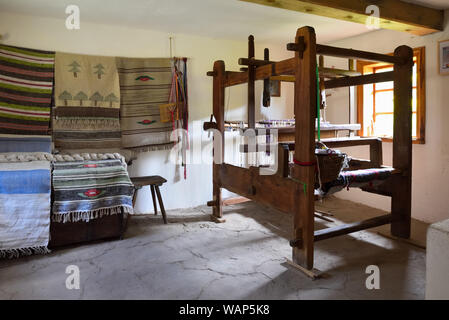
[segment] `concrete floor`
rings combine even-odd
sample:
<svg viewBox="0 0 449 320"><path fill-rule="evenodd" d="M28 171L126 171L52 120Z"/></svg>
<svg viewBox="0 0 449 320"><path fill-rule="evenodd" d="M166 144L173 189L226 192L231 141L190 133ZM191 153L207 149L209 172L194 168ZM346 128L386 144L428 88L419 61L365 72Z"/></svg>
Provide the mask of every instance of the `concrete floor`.
<svg viewBox="0 0 449 320"><path fill-rule="evenodd" d="M285 264L285 257L291 258L291 250L287 240L291 232L291 217L256 204L249 202L225 207L226 223L216 224L209 221L210 208L204 207L168 212L169 224L163 226L161 216L133 216L124 240L97 243L53 251L50 255L0 261L0 299L423 299L425 290L425 250L402 241L397 241L383 236L374 231L365 231L316 243L315 266L326 274L325 278L313 281L297 270ZM333 213L337 223L359 220L384 213L365 206L333 198L317 204L317 209ZM68 290L65 286L67 265L76 265L80 268L81 289ZM365 281L368 276L365 272L367 265L377 265L380 269L380 290L366 290ZM317 228L336 224L316 219Z"/></svg>

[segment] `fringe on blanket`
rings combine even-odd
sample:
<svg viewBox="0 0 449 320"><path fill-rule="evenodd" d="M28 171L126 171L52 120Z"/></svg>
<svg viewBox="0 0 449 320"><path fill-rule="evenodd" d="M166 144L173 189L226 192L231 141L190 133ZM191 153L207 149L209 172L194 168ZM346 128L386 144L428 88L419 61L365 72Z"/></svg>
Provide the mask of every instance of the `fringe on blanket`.
<svg viewBox="0 0 449 320"><path fill-rule="evenodd" d="M87 211L82 211L70 212L59 214L52 214L51 221L61 223L72 222L76 222L81 221L88 222L93 219L102 218L100 217L123 213L128 214L133 214L133 208L121 205L115 207L107 208L103 208L95 210Z"/></svg>
<svg viewBox="0 0 449 320"><path fill-rule="evenodd" d="M22 248L14 249L0 250L0 258L5 259L9 259L18 258L22 256L27 256L35 254L47 254L51 252L46 246L39 246L41 247Z"/></svg>

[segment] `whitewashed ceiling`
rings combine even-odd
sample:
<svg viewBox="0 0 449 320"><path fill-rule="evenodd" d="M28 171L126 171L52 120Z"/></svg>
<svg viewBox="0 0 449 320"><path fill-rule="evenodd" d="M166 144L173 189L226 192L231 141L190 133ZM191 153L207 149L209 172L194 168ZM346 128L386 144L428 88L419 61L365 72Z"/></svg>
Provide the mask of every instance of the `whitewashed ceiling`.
<svg viewBox="0 0 449 320"><path fill-rule="evenodd" d="M294 36L296 28L306 25L313 26L317 33L318 41L325 43L365 33L370 31L363 25L281 9L233 0L72 0L68 1L60 0L0 0L0 11L42 16L66 19L65 9L68 4L74 4L80 7L81 22L85 21L103 24L118 25L143 29L150 29L170 33L181 33L220 38L237 39L241 40L246 38L249 33L253 34L258 42L283 42L290 41ZM449 0L407 0L411 2L426 3L435 7L444 8L449 6Z"/></svg>

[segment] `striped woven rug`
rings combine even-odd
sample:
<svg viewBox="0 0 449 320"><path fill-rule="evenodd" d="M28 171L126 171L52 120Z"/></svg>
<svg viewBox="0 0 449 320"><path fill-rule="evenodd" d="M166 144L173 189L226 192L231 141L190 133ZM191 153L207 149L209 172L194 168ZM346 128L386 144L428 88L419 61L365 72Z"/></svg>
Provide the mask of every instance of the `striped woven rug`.
<svg viewBox="0 0 449 320"><path fill-rule="evenodd" d="M140 151L148 151L172 148L173 144L170 140L170 135L172 131L172 122L161 122L159 105L168 103L172 79L172 61L168 58L116 58L116 62L120 80L121 114L122 147Z"/></svg>
<svg viewBox="0 0 449 320"><path fill-rule="evenodd" d="M74 161L72 162L54 162L52 179L53 181L53 195L54 197L52 215L52 221L61 222L68 222L87 221L101 217L105 215L111 215L119 213L133 213L132 199L134 192L134 187L130 179L126 169L126 165L122 160L114 159L107 160Z"/></svg>
<svg viewBox="0 0 449 320"><path fill-rule="evenodd" d="M4 45L0 45L0 133L15 134L38 135L43 135L48 134L50 115L52 91L54 75L54 52L37 50Z"/></svg>

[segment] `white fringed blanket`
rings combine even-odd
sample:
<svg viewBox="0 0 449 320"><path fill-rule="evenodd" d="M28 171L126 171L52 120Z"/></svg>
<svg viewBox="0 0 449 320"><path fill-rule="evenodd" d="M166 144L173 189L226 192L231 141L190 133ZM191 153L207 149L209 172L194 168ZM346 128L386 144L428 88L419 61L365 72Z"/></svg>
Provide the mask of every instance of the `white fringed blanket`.
<svg viewBox="0 0 449 320"><path fill-rule="evenodd" d="M27 162L14 162L0 163L0 258L13 258L22 255L29 255L35 253L43 254L49 252L47 248L50 232L49 228L50 224L50 193L51 189L50 168L50 161L29 161Z"/></svg>

